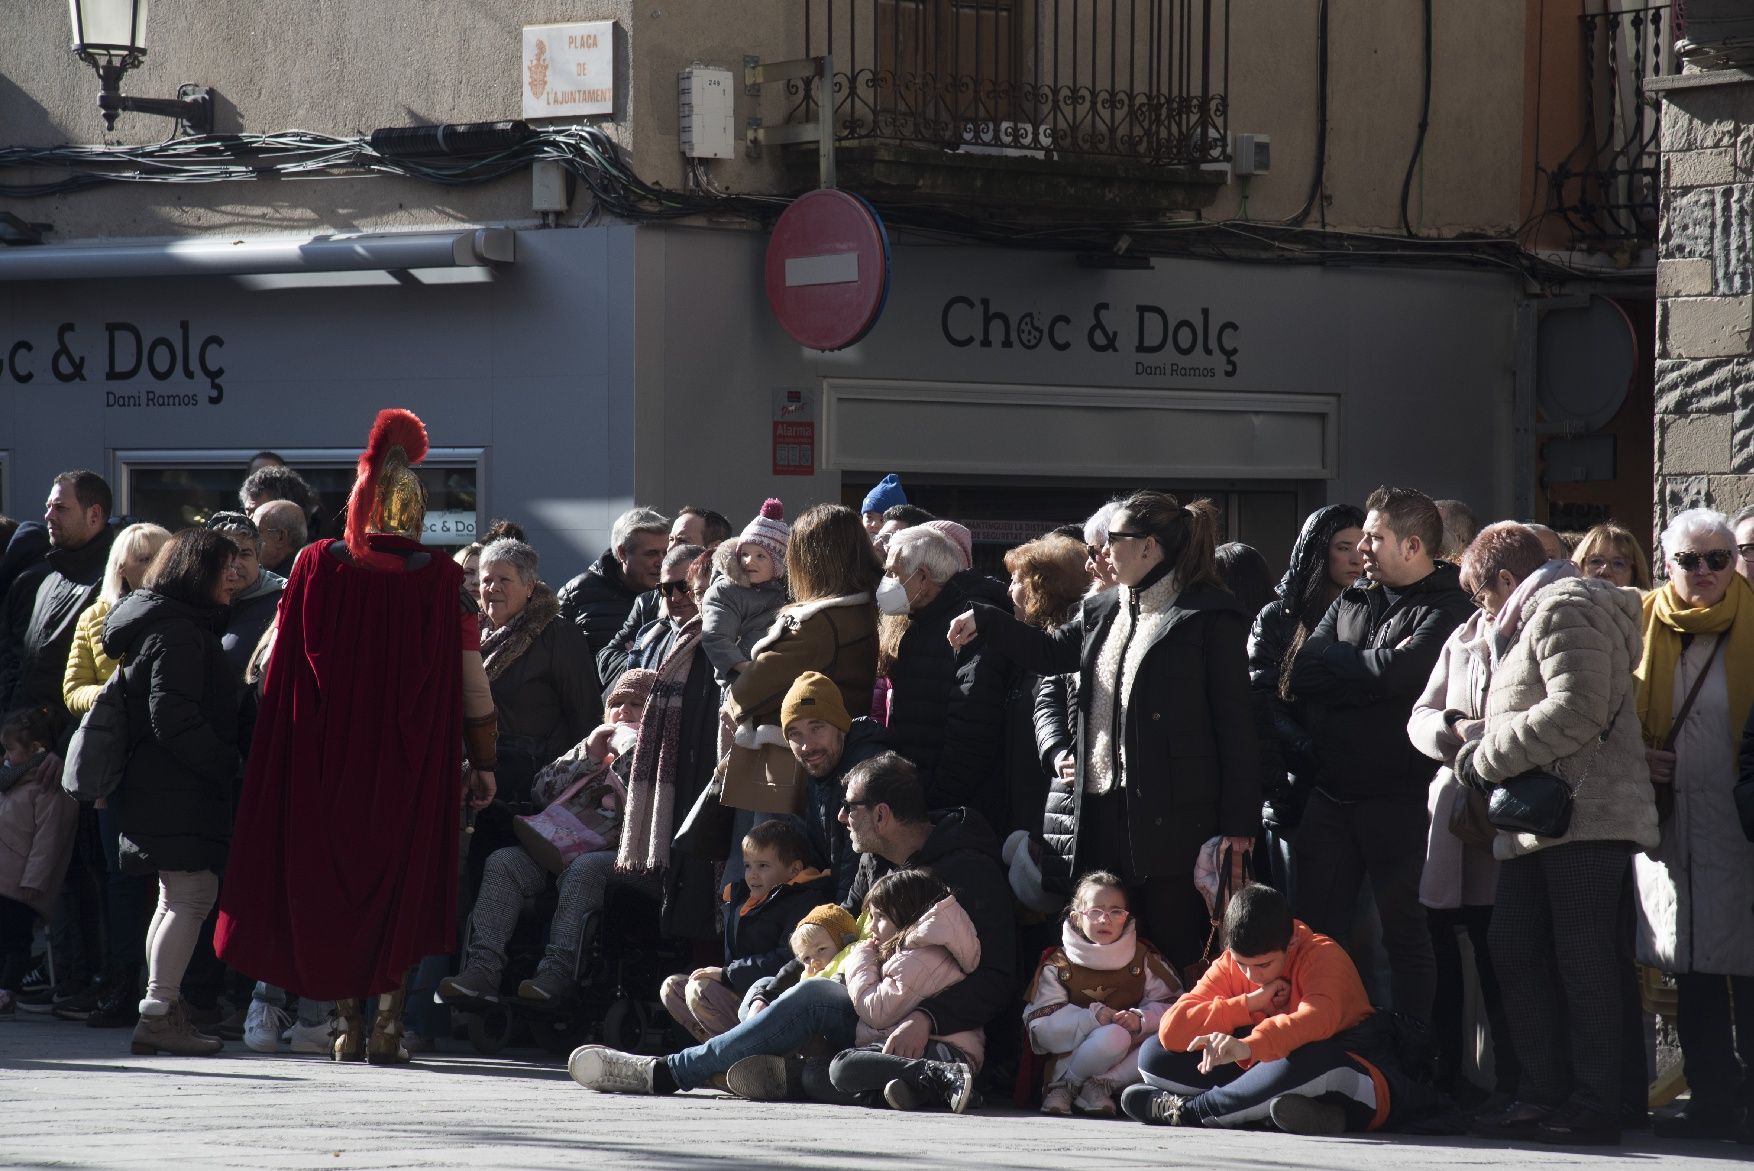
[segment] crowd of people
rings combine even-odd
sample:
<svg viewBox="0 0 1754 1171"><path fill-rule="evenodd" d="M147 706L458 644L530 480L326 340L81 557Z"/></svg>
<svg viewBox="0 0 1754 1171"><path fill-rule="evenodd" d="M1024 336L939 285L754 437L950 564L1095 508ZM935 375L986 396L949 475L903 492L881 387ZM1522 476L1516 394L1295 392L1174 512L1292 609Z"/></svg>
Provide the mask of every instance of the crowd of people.
<svg viewBox="0 0 1754 1171"><path fill-rule="evenodd" d="M423 546L425 427L409 412L384 411L372 431L347 505L328 517L297 473L263 452L230 510L177 533L116 518L103 478L81 470L55 478L43 520L15 526L0 574L0 1018L31 1011L132 1031L134 1052L209 1055L227 1043L396 1064L434 1043L425 994L468 1012L499 1002L564 1007L614 940L598 938L613 898L693 961L638 996L660 1002L692 1044L660 1057L587 1043L570 1056L572 1080L603 1093L717 1090L748 1098L962 1112L1003 1096L1050 1114L1320 1134L1423 1126L1520 1141L1609 1144L1648 1126L1664 1137L1754 1139L1754 512L1680 511L1662 532L1659 582L1633 533L1609 523L1569 540L1536 523L1475 524L1465 505L1390 486L1307 517L1275 586L1260 550L1223 544L1213 504L1143 488L1004 553L1005 581L979 572L970 529L919 508L888 475L854 508L766 501L741 528L711 508L630 509L587 571L553 588L521 527L507 520L452 557ZM1651 1119L1639 964L1673 979L1689 1097L1680 1110ZM105 719L125 727L113 784L94 796L71 782L94 774ZM540 948L527 964L512 944L535 899Z"/></svg>

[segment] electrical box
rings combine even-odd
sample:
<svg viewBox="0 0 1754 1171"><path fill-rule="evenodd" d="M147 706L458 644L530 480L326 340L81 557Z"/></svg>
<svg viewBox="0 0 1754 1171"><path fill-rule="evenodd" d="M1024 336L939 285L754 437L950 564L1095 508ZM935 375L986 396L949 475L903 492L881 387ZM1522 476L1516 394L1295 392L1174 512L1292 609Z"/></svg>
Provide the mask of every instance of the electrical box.
<svg viewBox="0 0 1754 1171"><path fill-rule="evenodd" d="M701 159L728 159L734 157L734 101L731 72L727 69L708 67L696 62L678 75L679 122L681 151L685 157Z"/></svg>
<svg viewBox="0 0 1754 1171"><path fill-rule="evenodd" d="M558 162L551 160L537 160L532 165L532 210L538 213L565 213L569 205L567 174Z"/></svg>
<svg viewBox="0 0 1754 1171"><path fill-rule="evenodd" d="M1242 177L1268 174L1271 166L1270 136L1262 134L1237 133L1232 136L1232 175Z"/></svg>

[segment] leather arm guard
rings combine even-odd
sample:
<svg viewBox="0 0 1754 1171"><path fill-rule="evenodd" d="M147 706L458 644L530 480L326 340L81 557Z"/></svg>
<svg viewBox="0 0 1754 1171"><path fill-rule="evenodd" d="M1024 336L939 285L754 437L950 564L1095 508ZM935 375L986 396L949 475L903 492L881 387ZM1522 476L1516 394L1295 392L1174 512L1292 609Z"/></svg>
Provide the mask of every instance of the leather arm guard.
<svg viewBox="0 0 1754 1171"><path fill-rule="evenodd" d="M471 765L478 771L493 771L497 764L497 711L478 717L465 717L463 724L465 755Z"/></svg>

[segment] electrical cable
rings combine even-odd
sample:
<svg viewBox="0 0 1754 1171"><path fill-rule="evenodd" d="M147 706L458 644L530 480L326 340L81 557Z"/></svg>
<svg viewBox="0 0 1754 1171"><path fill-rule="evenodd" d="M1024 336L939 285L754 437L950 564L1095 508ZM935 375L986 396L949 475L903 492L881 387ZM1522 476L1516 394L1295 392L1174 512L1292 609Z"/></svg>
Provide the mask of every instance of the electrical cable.
<svg viewBox="0 0 1754 1171"><path fill-rule="evenodd" d="M1411 225L1409 212L1410 194L1415 171L1420 161L1429 124L1433 65L1433 11L1432 0L1423 0L1422 8L1423 22L1423 78L1421 107L1416 136L1401 190L1400 206L1401 224L1406 236L1415 237L1419 234ZM1423 217L1423 198L1421 208Z"/></svg>
<svg viewBox="0 0 1754 1171"><path fill-rule="evenodd" d="M1327 144L1329 53L1329 13L1328 0L1318 0L1317 17L1317 77L1315 158L1308 194L1300 210L1284 222L1291 226L1302 226L1318 207L1324 190Z"/></svg>

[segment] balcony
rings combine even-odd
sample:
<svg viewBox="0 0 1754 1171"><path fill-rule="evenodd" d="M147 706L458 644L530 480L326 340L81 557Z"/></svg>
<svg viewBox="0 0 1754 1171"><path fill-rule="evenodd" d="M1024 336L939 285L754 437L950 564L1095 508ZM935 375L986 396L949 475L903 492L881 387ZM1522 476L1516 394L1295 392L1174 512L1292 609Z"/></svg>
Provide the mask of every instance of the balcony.
<svg viewBox="0 0 1754 1171"><path fill-rule="evenodd" d="M1645 79L1677 73L1671 6L1665 4L1588 14L1581 17L1583 136L1567 158L1555 166L1551 176L1556 208L1579 241L1608 245L1618 242L1649 244L1655 240L1659 215L1660 189L1660 131L1656 98L1643 93Z"/></svg>
<svg viewBox="0 0 1754 1171"><path fill-rule="evenodd" d="M1207 206L1228 176L1228 0L803 0L806 55L833 57L832 124L841 182L896 198L1106 211L1122 207L1172 211ZM823 99L819 80L791 83L789 121L814 122Z"/></svg>

